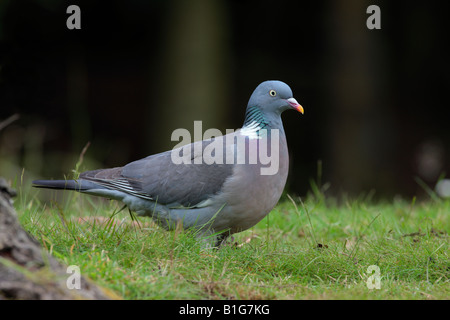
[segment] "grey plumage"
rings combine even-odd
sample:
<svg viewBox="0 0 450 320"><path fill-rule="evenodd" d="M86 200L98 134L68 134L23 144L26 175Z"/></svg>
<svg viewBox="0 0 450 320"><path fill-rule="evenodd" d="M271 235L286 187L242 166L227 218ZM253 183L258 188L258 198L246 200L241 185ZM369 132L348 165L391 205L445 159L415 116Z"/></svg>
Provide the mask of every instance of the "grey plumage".
<svg viewBox="0 0 450 320"><path fill-rule="evenodd" d="M184 228L197 228L200 235L215 234L218 241L233 233L245 230L253 226L271 211L278 201L284 188L288 172L288 150L281 118L282 111L292 108L303 113L303 109L292 96L292 91L287 85L279 81L267 81L260 84L253 93L248 104L243 128L228 135L198 142L132 162L122 167L89 171L82 173L77 180L37 180L32 183L36 187L72 190L122 201L132 210L138 214L152 217L157 223L167 229L172 229L181 223ZM264 149L267 155L279 155L275 160L277 166L274 174L261 174L268 164L261 155ZM187 163L174 163L172 156L181 156Z"/></svg>

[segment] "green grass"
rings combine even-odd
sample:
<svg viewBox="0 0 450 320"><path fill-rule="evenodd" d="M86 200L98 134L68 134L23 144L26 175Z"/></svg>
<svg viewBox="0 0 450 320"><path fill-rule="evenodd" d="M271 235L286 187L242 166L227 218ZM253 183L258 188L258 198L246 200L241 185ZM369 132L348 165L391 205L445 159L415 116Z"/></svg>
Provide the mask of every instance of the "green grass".
<svg viewBox="0 0 450 320"><path fill-rule="evenodd" d="M15 204L22 225L58 259L67 265L79 265L82 274L102 286L112 290L125 299L450 299L450 262L449 258L450 202L436 199L423 202L397 200L390 203L375 203L364 199L343 201L339 204L317 193L304 199L284 197L270 215L250 230L235 235L234 242L217 250L203 248L191 233L182 231L166 232L151 222L150 218L138 218L140 226L131 220L127 210L120 211L122 205L114 201L99 201L94 197L67 192L50 193L63 199L43 203L37 200L50 191L39 191L38 196L30 196L31 192L21 192ZM372 265L379 266L381 289L369 289L367 283L369 276L367 269Z"/></svg>

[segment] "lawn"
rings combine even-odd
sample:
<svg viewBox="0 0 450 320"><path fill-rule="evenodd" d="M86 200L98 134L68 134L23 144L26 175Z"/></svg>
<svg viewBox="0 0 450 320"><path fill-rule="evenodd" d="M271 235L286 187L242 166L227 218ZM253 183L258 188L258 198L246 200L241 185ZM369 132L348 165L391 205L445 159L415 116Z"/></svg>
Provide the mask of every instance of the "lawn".
<svg viewBox="0 0 450 320"><path fill-rule="evenodd" d="M376 202L366 199L342 200L328 199L318 192L302 198L285 195L273 211L253 229L235 235L234 239L218 250L205 248L192 233L180 231L166 232L144 217L133 220L126 209L121 211L121 204L115 201L101 200L94 197L70 192L39 190L22 191L19 187L19 193L15 206L21 223L26 230L42 243L43 247L65 264L78 266L82 274L98 284L126 299L450 299L450 262L449 258L450 200L431 199L423 201L396 199L390 202ZM57 199L49 201L39 201L44 196Z"/></svg>

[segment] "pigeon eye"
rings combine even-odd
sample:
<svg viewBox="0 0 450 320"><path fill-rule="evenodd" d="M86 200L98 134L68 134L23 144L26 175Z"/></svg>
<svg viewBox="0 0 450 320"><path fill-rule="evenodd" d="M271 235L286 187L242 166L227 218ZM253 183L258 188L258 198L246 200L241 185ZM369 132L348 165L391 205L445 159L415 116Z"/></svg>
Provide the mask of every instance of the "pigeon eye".
<svg viewBox="0 0 450 320"><path fill-rule="evenodd" d="M275 90L270 90L269 92L270 96L275 97L277 94Z"/></svg>

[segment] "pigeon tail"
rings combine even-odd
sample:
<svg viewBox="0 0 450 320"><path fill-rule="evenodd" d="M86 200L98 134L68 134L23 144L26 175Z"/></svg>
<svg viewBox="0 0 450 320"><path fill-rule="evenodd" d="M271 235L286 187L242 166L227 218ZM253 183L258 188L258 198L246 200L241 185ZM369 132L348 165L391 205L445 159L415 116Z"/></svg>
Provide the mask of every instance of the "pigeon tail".
<svg viewBox="0 0 450 320"><path fill-rule="evenodd" d="M73 190L81 192L86 191L92 189L98 189L102 187L89 181L83 180L36 180L31 183L33 183L33 187L42 188L54 189Z"/></svg>

